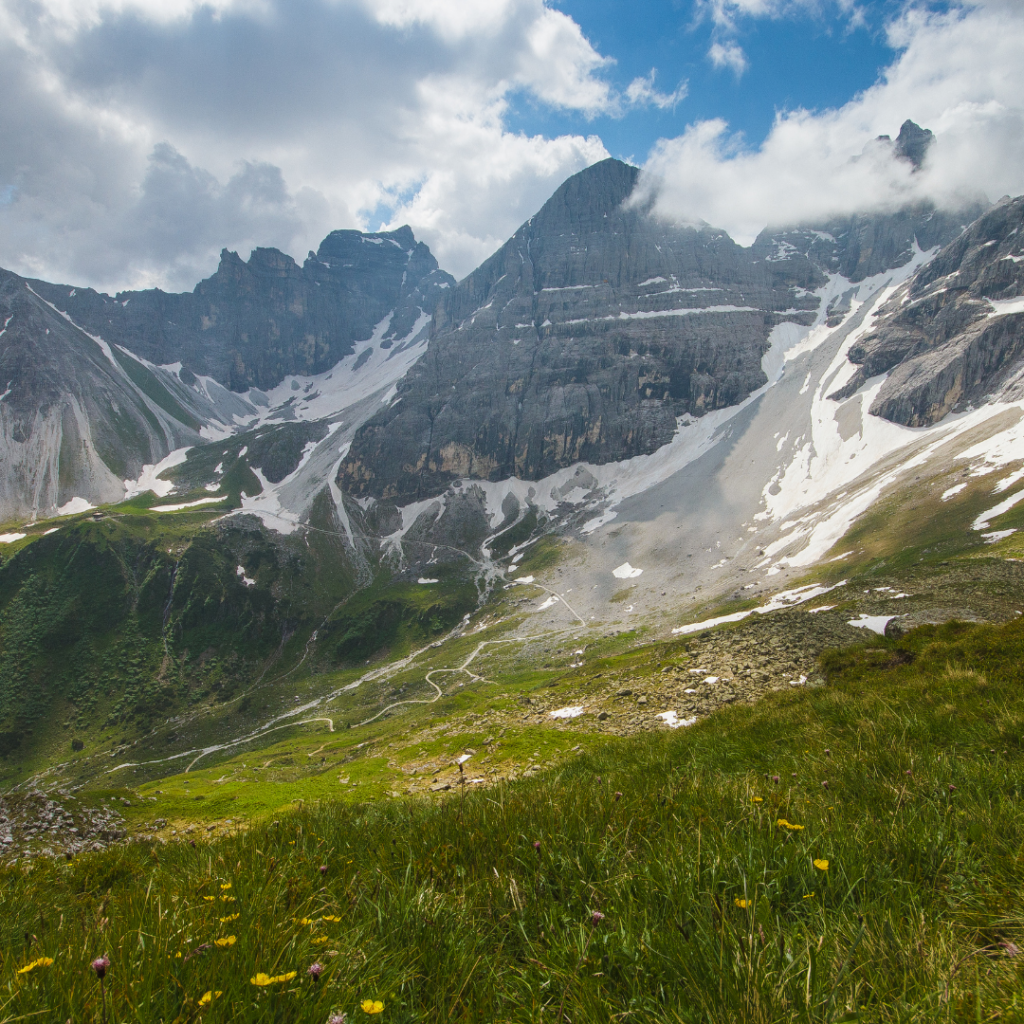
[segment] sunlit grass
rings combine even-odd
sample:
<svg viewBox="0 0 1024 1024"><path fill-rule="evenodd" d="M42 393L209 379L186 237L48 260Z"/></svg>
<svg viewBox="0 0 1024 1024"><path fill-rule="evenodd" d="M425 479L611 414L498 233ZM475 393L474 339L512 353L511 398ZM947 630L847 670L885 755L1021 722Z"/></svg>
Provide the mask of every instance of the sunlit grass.
<svg viewBox="0 0 1024 1024"><path fill-rule="evenodd" d="M755 706L730 708L692 729L608 744L531 781L452 795L442 802L322 803L212 844L135 845L0 875L2 949L0 1020L101 1020L104 1004L91 960L107 954L106 1005L109 1021L281 1020L326 1023L332 1013L385 1021L586 1021L703 1022L1024 1020L1024 899L1021 894L1024 703L1024 624L999 627L949 625L828 656L828 687L773 695Z"/></svg>

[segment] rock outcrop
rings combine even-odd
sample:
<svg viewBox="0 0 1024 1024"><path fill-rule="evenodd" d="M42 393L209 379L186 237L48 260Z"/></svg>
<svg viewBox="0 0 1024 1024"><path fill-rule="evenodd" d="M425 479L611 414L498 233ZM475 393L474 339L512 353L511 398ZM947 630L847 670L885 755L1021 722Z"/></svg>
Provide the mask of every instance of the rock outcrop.
<svg viewBox="0 0 1024 1024"><path fill-rule="evenodd" d="M1013 389L1024 368L1024 197L999 202L940 252L897 291L881 311L873 330L851 349L848 357L859 366L857 373L834 397L849 397L871 377L889 372L871 407L872 413L909 427L931 425L951 411L979 401L996 392Z"/></svg>
<svg viewBox="0 0 1024 1024"><path fill-rule="evenodd" d="M257 248L246 263L235 252L222 251L219 270L189 293L170 294L157 290L122 292L113 297L90 290L32 281L32 288L87 330L158 365L181 363L187 373L208 375L234 391L274 388L288 374L316 374L328 370L380 327L382 345L408 334L419 316L430 315L441 293L455 283L453 278L439 269L427 246L416 240L408 226L392 232L366 233L351 230L331 232L301 266L276 248Z"/></svg>
<svg viewBox="0 0 1024 1024"><path fill-rule="evenodd" d="M925 205L890 215L855 217L821 226L765 230L750 249L737 245L723 232L705 225L677 226L658 219L632 197L640 171L617 160L606 160L575 175L493 256L446 295L435 317L428 353L399 385L396 401L360 428L337 482L352 493L406 503L440 494L456 478L536 480L575 462L606 463L652 452L672 439L679 418L737 404L767 381L761 365L772 329L784 320L809 325L817 314L821 299L813 292L836 273L855 281L909 262L917 251L947 242L961 230L965 218L942 215ZM850 306L839 303L828 313L838 324Z"/></svg>
<svg viewBox="0 0 1024 1024"><path fill-rule="evenodd" d="M157 462L172 449L200 441L200 423L182 384L178 396L172 395L149 369L120 350L90 337L54 309L19 276L0 270L0 467L0 522L32 513L51 514L76 497L87 497L91 502L120 500L125 493L124 479L136 476L143 465Z"/></svg>
<svg viewBox="0 0 1024 1024"><path fill-rule="evenodd" d="M704 226L681 228L661 221L629 202L639 171L616 160L606 160L574 176L496 253L445 297L437 312L427 355L400 384L396 401L362 428L340 473L341 485L353 492L405 502L436 494L458 477L536 479L575 461L607 462L654 451L673 437L677 417L736 404L767 380L760 366L771 329L784 318L812 318L818 302L805 293L825 280L820 270L802 255L775 262L754 257L720 231Z"/></svg>

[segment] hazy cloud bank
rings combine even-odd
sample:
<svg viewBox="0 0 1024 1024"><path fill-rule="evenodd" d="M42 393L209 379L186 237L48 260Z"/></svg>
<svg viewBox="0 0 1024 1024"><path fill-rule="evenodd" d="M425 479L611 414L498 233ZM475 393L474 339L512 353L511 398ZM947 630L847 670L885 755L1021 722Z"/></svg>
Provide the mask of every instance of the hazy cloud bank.
<svg viewBox="0 0 1024 1024"><path fill-rule="evenodd" d="M659 142L645 167L644 189L657 194L657 212L676 221L705 221L728 231L738 242L749 243L766 224L783 225L851 212L892 209L910 201L929 199L948 209L974 199L1024 193L1024 7L1016 0L979 0L940 14L912 6L888 26L889 39L901 53L877 84L835 111L781 111L766 141L751 150L718 119L692 124L681 137ZM891 148L872 144L877 135L895 135L908 117L937 135L920 172L892 156ZM771 7L769 0L748 0L748 7Z"/></svg>

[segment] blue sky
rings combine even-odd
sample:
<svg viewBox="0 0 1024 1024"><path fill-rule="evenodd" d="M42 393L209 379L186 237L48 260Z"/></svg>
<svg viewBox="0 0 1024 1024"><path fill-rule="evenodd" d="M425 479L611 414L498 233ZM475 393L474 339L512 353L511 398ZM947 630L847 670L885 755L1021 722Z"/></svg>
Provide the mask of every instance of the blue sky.
<svg viewBox="0 0 1024 1024"><path fill-rule="evenodd" d="M1015 0L0 0L0 265L27 275L105 288L156 286L183 290L214 271L222 247L247 255L256 245L274 245L300 259L334 228L410 225L456 277L470 272L540 206L566 177L608 154L637 161L664 217L711 222L745 244L769 220L791 223L926 199L946 206L1024 189L1024 2ZM930 160L918 175L871 143L910 117L937 133Z"/></svg>
<svg viewBox="0 0 1024 1024"><path fill-rule="evenodd" d="M816 14L800 8L787 17L741 19L737 31L729 36L745 53L749 68L739 77L728 67L714 67L707 55L716 33L710 19L695 17L693 5L679 0L561 0L555 5L574 19L599 52L616 60L605 75L622 89L636 77L657 69L656 86L668 93L685 81L688 94L673 110L637 109L622 117L599 116L589 119L581 112L556 111L528 98L518 100L511 124L529 133L557 134L596 131L614 156L643 161L657 138L677 136L693 121L722 117L754 146L766 138L778 109L838 107L874 83L895 55L883 28L896 5L889 3L860 4L862 22L854 26L837 7L826 7Z"/></svg>

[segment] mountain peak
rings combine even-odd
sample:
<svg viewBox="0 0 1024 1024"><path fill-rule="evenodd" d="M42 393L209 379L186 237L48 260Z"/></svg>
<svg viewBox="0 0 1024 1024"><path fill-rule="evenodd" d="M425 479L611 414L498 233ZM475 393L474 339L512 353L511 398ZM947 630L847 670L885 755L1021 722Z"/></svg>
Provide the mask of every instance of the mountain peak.
<svg viewBox="0 0 1024 1024"><path fill-rule="evenodd" d="M932 131L921 127L908 118L903 124L895 144L894 152L897 158L908 161L917 169L921 167L928 150L934 140L934 135Z"/></svg>
<svg viewBox="0 0 1024 1024"><path fill-rule="evenodd" d="M581 231L594 230L597 222L617 211L633 191L640 172L638 168L613 158L608 158L584 169L566 180L537 213L534 221L548 231L570 230Z"/></svg>

